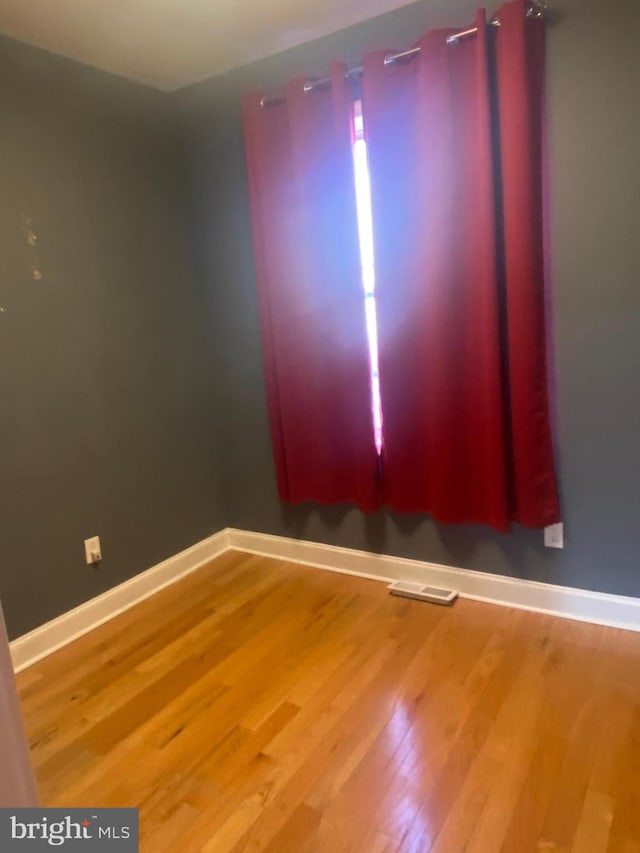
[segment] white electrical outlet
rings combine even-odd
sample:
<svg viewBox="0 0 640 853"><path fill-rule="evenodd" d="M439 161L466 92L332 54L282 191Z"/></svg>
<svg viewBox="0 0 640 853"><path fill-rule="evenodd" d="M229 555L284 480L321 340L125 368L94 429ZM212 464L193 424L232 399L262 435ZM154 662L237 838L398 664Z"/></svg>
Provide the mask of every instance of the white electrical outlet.
<svg viewBox="0 0 640 853"><path fill-rule="evenodd" d="M563 523L562 522L547 526L544 530L544 541L545 547L563 549L564 545L564 540Z"/></svg>
<svg viewBox="0 0 640 853"><path fill-rule="evenodd" d="M85 554L87 565L92 565L101 561L102 555L99 535L91 538L84 540Z"/></svg>

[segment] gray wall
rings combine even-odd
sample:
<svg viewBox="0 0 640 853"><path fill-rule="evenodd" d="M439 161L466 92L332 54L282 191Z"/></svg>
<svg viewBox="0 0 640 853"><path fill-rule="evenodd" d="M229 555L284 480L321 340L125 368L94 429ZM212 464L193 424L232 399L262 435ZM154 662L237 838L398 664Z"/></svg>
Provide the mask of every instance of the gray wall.
<svg viewBox="0 0 640 853"><path fill-rule="evenodd" d="M603 4L601 0L553 0L555 23L549 29L548 61L554 383L559 469L566 534L565 551L544 550L540 533L515 529L511 535L500 535L483 528L438 526L422 516L395 516L385 511L368 517L353 509L286 508L277 500L265 404L243 150L238 107L239 94L254 86L280 87L290 73L322 71L335 56L354 61L369 47L407 47L426 28L445 24L468 25L476 0L426 0L364 24L185 90L181 100L192 143L192 192L199 225L201 269L209 292L210 321L215 334L219 368L214 378L218 410L227 519L234 526L603 591L640 595L640 528L638 512L640 397L637 392L640 369L640 172L640 113L635 107L640 85L640 3L619 1Z"/></svg>
<svg viewBox="0 0 640 853"><path fill-rule="evenodd" d="M213 455L214 399L210 389L211 357L205 316L191 261L190 224L186 217L184 160L171 97L1 38L0 47L0 251L0 329L0 592L11 637L17 636L208 535L224 524ZM24 210L33 218L43 279L35 282L29 272L35 257L22 234L20 216ZM105 560L97 570L84 566L83 539L98 533L102 539Z"/></svg>

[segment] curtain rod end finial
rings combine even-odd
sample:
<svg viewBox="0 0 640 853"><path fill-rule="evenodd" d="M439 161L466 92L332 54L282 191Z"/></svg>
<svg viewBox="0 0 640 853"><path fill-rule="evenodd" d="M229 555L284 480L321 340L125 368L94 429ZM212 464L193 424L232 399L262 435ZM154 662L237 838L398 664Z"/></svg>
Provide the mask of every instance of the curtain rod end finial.
<svg viewBox="0 0 640 853"><path fill-rule="evenodd" d="M535 18L545 18L548 12L548 3L544 0L531 0L531 1L527 10L527 16Z"/></svg>

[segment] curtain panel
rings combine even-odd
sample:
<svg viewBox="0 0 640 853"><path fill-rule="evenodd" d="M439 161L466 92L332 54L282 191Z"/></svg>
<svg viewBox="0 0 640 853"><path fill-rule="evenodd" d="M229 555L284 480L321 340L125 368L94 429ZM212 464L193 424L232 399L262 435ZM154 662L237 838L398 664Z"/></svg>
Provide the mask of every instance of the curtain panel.
<svg viewBox="0 0 640 853"><path fill-rule="evenodd" d="M289 82L283 101L265 108L258 93L244 99L243 111L257 285L259 298L266 390L279 495L282 500L294 503L312 500L323 504L354 503L366 511L380 506L378 462L373 436L367 333L363 308L357 221L352 162L352 95L345 78L345 66L336 62L331 71L332 86L311 95L305 93L303 77Z"/></svg>
<svg viewBox="0 0 640 853"><path fill-rule="evenodd" d="M526 15L526 4L520 0L499 9L500 28L488 27L484 9L476 13L477 34L450 45L446 40L455 30L431 30L418 43L418 57L385 65L388 50L372 52L364 58L363 111L371 177L378 314L380 379L384 422L384 479L386 503L395 511L428 513L443 523L484 523L505 531L511 520L536 529L560 520L548 407L544 305L542 189L542 82L544 78L544 21Z"/></svg>

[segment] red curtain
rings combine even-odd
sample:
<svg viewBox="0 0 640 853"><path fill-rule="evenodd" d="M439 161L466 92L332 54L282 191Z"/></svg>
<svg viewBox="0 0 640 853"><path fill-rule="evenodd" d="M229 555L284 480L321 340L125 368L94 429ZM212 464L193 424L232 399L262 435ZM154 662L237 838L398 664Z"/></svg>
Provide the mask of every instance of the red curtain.
<svg viewBox="0 0 640 853"><path fill-rule="evenodd" d="M243 111L257 281L259 296L266 386L278 487L280 499L294 503L311 500L327 504L350 501L369 511L378 505L377 459L372 422L368 351L361 281L351 146L352 94L347 88L344 65L335 64L331 72L331 87L306 95L302 77L289 82L283 102L262 108L258 93L245 98Z"/></svg>
<svg viewBox="0 0 640 853"><path fill-rule="evenodd" d="M526 4L520 0L499 9L500 29L487 28L483 9L476 17L477 35L447 46L446 39L454 30L430 31L420 42L419 58L384 65L385 50L364 57L363 109L370 164L374 228L381 388L384 419L384 474L386 502L397 511L426 512L443 522L479 522L504 531L512 520L536 528L559 520L547 397L544 313L541 132L544 22L526 16Z"/></svg>

